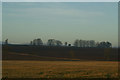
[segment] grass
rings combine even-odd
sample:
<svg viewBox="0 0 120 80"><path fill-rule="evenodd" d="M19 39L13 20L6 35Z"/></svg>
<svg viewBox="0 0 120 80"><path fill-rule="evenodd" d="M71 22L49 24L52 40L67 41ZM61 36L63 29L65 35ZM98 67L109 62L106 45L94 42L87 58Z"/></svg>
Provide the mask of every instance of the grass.
<svg viewBox="0 0 120 80"><path fill-rule="evenodd" d="M2 67L3 72L2 73L3 77L14 78L117 78L118 74L118 64L117 62L103 61L3 61Z"/></svg>

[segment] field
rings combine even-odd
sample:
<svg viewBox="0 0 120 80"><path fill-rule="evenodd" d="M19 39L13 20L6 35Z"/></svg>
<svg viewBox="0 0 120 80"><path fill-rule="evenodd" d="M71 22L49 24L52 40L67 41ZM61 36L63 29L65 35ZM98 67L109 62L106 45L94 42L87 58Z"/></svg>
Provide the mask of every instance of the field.
<svg viewBox="0 0 120 80"><path fill-rule="evenodd" d="M2 66L2 74L3 78L50 78L56 78L60 79L69 78L80 78L78 79L85 78L117 78L118 74L118 50L115 48L105 48L107 49L101 48L86 48L68 47L64 47L46 46L35 46L17 45L11 45L6 46L3 46L2 51L2 61L3 59Z"/></svg>
<svg viewBox="0 0 120 80"><path fill-rule="evenodd" d="M20 45L22 46L3 46L2 51L3 55L2 53L2 59L5 60L25 60L29 61L27 60L44 61L68 61L75 60L79 61L77 60L88 61L118 61L118 49L114 48L105 48L107 49L101 48L85 48L69 47L63 47L41 46L24 46Z"/></svg>
<svg viewBox="0 0 120 80"><path fill-rule="evenodd" d="M118 74L118 62L110 61L16 61L18 60L11 61L5 60L1 63L3 63L2 69L3 71L2 75L4 76L2 77L15 78L117 78Z"/></svg>

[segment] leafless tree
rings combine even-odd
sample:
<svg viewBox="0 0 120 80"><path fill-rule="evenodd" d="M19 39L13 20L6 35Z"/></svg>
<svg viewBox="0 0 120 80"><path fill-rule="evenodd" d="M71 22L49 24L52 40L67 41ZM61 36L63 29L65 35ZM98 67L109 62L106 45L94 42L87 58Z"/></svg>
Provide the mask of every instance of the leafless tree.
<svg viewBox="0 0 120 80"><path fill-rule="evenodd" d="M65 42L65 46L67 46L67 42Z"/></svg>
<svg viewBox="0 0 120 80"><path fill-rule="evenodd" d="M90 47L95 47L95 41L93 40L88 41L90 42Z"/></svg>
<svg viewBox="0 0 120 80"><path fill-rule="evenodd" d="M33 45L33 41L30 41L30 45Z"/></svg>
<svg viewBox="0 0 120 80"><path fill-rule="evenodd" d="M34 39L32 43L34 45L43 45L43 43L41 39L39 37L38 39Z"/></svg>
<svg viewBox="0 0 120 80"><path fill-rule="evenodd" d="M76 41L75 39L74 46L79 47L80 47L80 44L78 38Z"/></svg>
<svg viewBox="0 0 120 80"><path fill-rule="evenodd" d="M55 44L55 39L49 39L47 43L48 46L55 46L56 42Z"/></svg>
<svg viewBox="0 0 120 80"><path fill-rule="evenodd" d="M98 47L103 48L108 48L112 47L112 44L111 43L107 41L108 42L102 41L104 42L100 42L98 45Z"/></svg>
<svg viewBox="0 0 120 80"><path fill-rule="evenodd" d="M74 46L79 47L95 47L95 41L93 40L77 40L79 39L75 40L74 45Z"/></svg>
<svg viewBox="0 0 120 80"><path fill-rule="evenodd" d="M62 42L58 40L54 41L56 42L56 46L62 46Z"/></svg>
<svg viewBox="0 0 120 80"><path fill-rule="evenodd" d="M37 40L37 45L43 45L43 43L41 39L39 37Z"/></svg>
<svg viewBox="0 0 120 80"><path fill-rule="evenodd" d="M9 44L8 43L8 39L5 40L5 45Z"/></svg>

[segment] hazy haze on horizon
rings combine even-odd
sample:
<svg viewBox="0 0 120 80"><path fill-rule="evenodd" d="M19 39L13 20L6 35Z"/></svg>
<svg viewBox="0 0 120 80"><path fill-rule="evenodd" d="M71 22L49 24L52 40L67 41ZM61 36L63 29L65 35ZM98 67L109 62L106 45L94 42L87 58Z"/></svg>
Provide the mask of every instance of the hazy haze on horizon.
<svg viewBox="0 0 120 80"><path fill-rule="evenodd" d="M48 39L52 39L61 40L63 43L67 41L69 43L73 44L74 40L79 39L87 40L104 41L108 41L112 43L114 47L118 45L118 3L116 2L99 2L95 3L93 2L89 3L77 2L53 2L55 3L49 2L43 3L45 2L40 2L34 3L36 2L20 2L16 3L14 2L6 3L8 2L3 2L2 5L2 25L3 41L8 38L10 43L28 43L32 40L36 38L41 38L44 43L46 43Z"/></svg>

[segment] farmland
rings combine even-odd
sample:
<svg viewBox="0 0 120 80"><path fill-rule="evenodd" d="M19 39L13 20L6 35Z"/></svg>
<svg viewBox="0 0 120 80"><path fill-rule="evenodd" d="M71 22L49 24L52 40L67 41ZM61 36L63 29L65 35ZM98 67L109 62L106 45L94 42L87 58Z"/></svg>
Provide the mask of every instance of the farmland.
<svg viewBox="0 0 120 80"><path fill-rule="evenodd" d="M14 78L116 78L118 75L118 64L117 62L101 61L3 61L3 77Z"/></svg>
<svg viewBox="0 0 120 80"><path fill-rule="evenodd" d="M114 48L87 48L70 47L58 47L52 46L54 47L50 46L3 46L2 51L3 55L2 53L2 59L5 60L33 60L37 61L35 60L42 61L65 61L78 60L76 61L80 60L85 61L87 60L92 61L117 61L118 59L118 49Z"/></svg>
<svg viewBox="0 0 120 80"><path fill-rule="evenodd" d="M3 46L2 51L3 51L2 56L3 61L2 62L2 74L3 78L44 78L117 78L118 74L118 56L117 49L109 48L111 49L93 48L84 48L66 47L57 47L33 46Z"/></svg>

